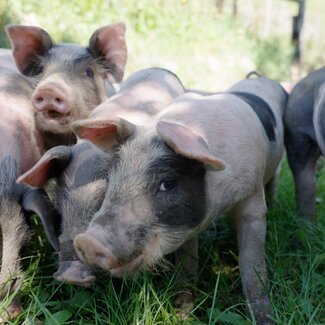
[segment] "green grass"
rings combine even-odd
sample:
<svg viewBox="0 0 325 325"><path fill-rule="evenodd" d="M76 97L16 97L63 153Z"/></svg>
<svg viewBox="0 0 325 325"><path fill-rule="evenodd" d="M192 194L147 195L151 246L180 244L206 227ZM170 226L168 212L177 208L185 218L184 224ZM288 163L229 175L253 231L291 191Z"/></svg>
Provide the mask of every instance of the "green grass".
<svg viewBox="0 0 325 325"><path fill-rule="evenodd" d="M19 318L9 324L39 324L40 319L45 325L60 324L191 324L254 324L246 310L239 277L237 249L235 233L229 222L225 219L212 225L200 235L198 287L194 289L196 297L196 307L186 320L179 317L173 305L174 298L177 293L177 270L171 269L152 274L144 272L133 279L113 279L105 274L100 274L94 288L86 289L56 282L50 275L56 270L56 254L49 253L51 249L42 235L37 234L32 241L27 252L35 254L24 258L23 263L26 269L25 276L21 289L24 312ZM268 213L268 227L266 247L267 257L267 265L270 281L269 295L273 306L273 317L276 324L325 324L325 233L324 202L318 206L318 217L314 223L306 223L296 217L294 206L292 178L286 162L283 167L276 197ZM324 177L320 177L318 184L321 189L325 183ZM319 194L320 201L324 198L324 192Z"/></svg>
<svg viewBox="0 0 325 325"><path fill-rule="evenodd" d="M125 21L127 25L127 39L129 51L126 75L138 69L151 66L160 66L171 69L178 74L186 86L215 91L226 88L255 68L268 76L282 81L292 78L290 34L291 22L290 18L297 11L293 1L274 0L270 31L264 25L265 6L266 1L252 0L254 11L250 11L247 1L239 0L239 14L236 20L232 18L230 1L226 1L225 14L218 14L213 6L214 0L196 1L131 0L91 1L74 0L68 1L6 0L0 4L0 27L8 23L38 24L50 32L56 41L79 42L86 45L89 37L96 28L115 21ZM246 310L239 277L237 249L234 231L226 219L214 224L200 236L198 288L195 289L196 305L192 314L186 320L180 319L172 304L177 293L177 270L169 269L156 274L144 273L134 279L116 280L102 273L93 288L85 289L56 282L51 276L56 270L57 256L52 251L42 234L35 235L24 255L25 280L20 288L24 313L10 324L38 324L42 320L45 325L60 324L109 324L113 325L136 324L254 324ZM273 305L273 315L275 323L280 325L325 324L325 170L319 173L318 218L312 225L298 219L295 213L293 183L286 161L282 170L276 198L268 213L268 227L266 247L268 269L270 281L270 298ZM321 33L324 28L324 0L307 1L305 52L305 72L324 65L324 38ZM0 34L0 46L8 46L2 28ZM7 297L0 309L13 298Z"/></svg>

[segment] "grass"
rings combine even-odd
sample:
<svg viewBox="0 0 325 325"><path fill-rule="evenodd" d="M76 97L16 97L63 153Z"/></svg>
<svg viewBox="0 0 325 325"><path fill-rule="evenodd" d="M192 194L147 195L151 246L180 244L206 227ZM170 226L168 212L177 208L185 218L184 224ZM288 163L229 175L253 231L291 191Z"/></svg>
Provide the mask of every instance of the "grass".
<svg viewBox="0 0 325 325"><path fill-rule="evenodd" d="M287 80L292 78L290 35L291 17L297 12L293 1L273 0L273 7L270 31L265 24L265 1L252 0L253 12L247 5L248 1L239 0L239 16L233 20L229 1L225 1L226 5L224 14L218 14L213 5L214 1L129 0L91 1L72 0L68 2L49 0L42 2L38 1L6 0L0 4L0 26L10 23L38 24L48 30L55 40L86 44L90 35L96 28L114 21L125 21L127 25L127 38L129 53L126 75L138 69L150 66L162 66L172 70L178 74L186 86L213 91L226 88L245 75L249 70L256 69L277 80ZM200 236L198 286L195 290L197 306L186 321L180 318L172 304L177 291L177 270L165 270L157 274L144 273L133 279L115 280L102 273L93 288L85 289L56 282L51 276L56 270L57 257L48 245L42 233L37 232L24 254L25 279L20 289L24 313L10 324L66 324L117 324L194 324L254 324L246 310L239 277L237 249L234 230L226 219L215 223ZM288 166L284 161L276 198L268 212L268 227L266 247L270 287L269 293L273 308L273 316L275 324L325 324L325 171L319 172L318 219L312 224L299 220L295 214L293 183ZM324 65L324 41L321 32L324 28L324 0L307 1L305 40L304 72ZM0 44L8 47L2 30L0 30ZM0 309L13 298L8 296Z"/></svg>
<svg viewBox="0 0 325 325"><path fill-rule="evenodd" d="M57 254L53 254L44 237L37 232L27 252L35 252L22 260L26 270L25 277L21 289L24 312L19 318L9 324L39 324L40 319L45 325L60 324L156 324L232 324L237 325L254 324L245 308L244 298L242 294L237 263L237 253L235 233L228 221L225 219L212 225L200 236L198 288L195 288L196 302L195 309L185 321L179 317L173 305L174 298L177 293L177 270L169 269L155 274L143 273L132 279L113 279L105 274L100 274L94 288L87 289L59 283L50 276L56 269ZM325 252L324 248L325 232L324 203L318 206L318 217L315 223L310 224L297 219L294 207L292 178L286 162L284 162L277 194L272 206L268 212L268 227L266 247L267 263L270 281L269 295L273 306L273 317L276 324L325 324ZM324 177L320 177L318 186L325 186ZM325 195L321 194L319 198L323 199Z"/></svg>

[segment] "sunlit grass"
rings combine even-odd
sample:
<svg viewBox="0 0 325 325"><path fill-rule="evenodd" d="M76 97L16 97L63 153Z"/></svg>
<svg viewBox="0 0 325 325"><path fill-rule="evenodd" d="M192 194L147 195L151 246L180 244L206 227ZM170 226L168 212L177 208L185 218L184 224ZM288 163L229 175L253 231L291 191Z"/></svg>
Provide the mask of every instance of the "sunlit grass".
<svg viewBox="0 0 325 325"><path fill-rule="evenodd" d="M200 235L198 287L195 289L196 305L193 311L185 320L179 317L177 311L172 305L177 293L177 270L170 269L154 274L147 273L141 274L132 279L113 279L105 274L100 274L94 288L87 289L59 283L50 276L56 269L56 255L48 252L52 250L41 235L44 246L41 252L37 249L40 237L35 235L23 263L26 269L24 282L21 289L24 314L10 324L39 324L42 320L45 325L60 324L146 324L227 324L242 325L255 324L246 308L240 282L237 263L238 255L234 230L229 222L225 219L213 225ZM318 205L318 218L314 223L302 222L295 215L292 178L286 162L283 167L276 197L268 213L268 227L266 247L267 265L270 281L269 295L273 306L273 318L276 324L324 324L325 281L324 277L325 267L325 232L324 203ZM324 177L320 177L318 184L322 188ZM325 196L319 193L321 199ZM36 252L30 255L31 250Z"/></svg>

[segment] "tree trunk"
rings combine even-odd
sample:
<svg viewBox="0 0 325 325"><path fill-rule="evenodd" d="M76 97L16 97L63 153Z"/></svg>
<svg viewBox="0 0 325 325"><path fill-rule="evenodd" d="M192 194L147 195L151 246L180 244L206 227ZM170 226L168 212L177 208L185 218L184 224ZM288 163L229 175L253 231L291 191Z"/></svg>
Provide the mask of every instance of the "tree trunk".
<svg viewBox="0 0 325 325"><path fill-rule="evenodd" d="M292 41L295 48L294 51L294 61L298 63L301 63L301 51L302 53L301 44L301 33L303 25L304 20L305 8L305 0L298 0L298 5L299 7L298 11L298 15L293 17Z"/></svg>
<svg viewBox="0 0 325 325"><path fill-rule="evenodd" d="M224 1L225 0L216 0L215 3L216 6L219 14L220 12L221 14L223 13Z"/></svg>
<svg viewBox="0 0 325 325"><path fill-rule="evenodd" d="M238 8L237 1L238 0L233 0L233 16L236 17L237 15Z"/></svg>

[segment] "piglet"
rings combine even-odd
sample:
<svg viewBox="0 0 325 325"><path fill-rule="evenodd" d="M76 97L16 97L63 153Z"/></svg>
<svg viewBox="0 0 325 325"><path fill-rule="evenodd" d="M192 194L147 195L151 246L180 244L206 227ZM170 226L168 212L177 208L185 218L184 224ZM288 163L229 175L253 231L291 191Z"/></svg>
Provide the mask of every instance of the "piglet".
<svg viewBox="0 0 325 325"><path fill-rule="evenodd" d="M313 219L315 212L316 180L315 173L316 163L321 154L325 155L325 133L324 129L325 117L325 67L313 72L297 83L291 92L285 112L284 116L285 134L285 142L289 165L294 176L296 203L299 215L307 220Z"/></svg>
<svg viewBox="0 0 325 325"><path fill-rule="evenodd" d="M265 261L266 208L264 186L273 182L284 152L282 116L287 94L277 82L265 78L244 79L222 94L204 97L197 94L187 94L179 97L160 113L152 123L137 126L126 118L115 118L97 121L98 129L93 122L88 129L86 121L74 123L77 134L88 139L106 150L109 145L115 154L105 198L101 207L95 214L86 232L77 235L74 240L74 246L80 258L90 265L99 267L115 276L130 275L139 270L153 267L167 254L176 251L183 264L184 280L195 279L197 270L197 235L224 212L230 215L235 222L239 249L239 265L244 293L258 324L270 324L271 306L264 287L268 282ZM176 303L182 309L187 309L195 300L189 291L178 296Z"/></svg>
<svg viewBox="0 0 325 325"><path fill-rule="evenodd" d="M32 88L28 80L15 70L11 70L10 65L0 66L0 110L1 114L0 125L0 206L1 246L2 255L1 260L0 285L1 300L9 293L14 292L21 284L23 275L20 269L20 250L27 241L31 232L27 224L26 219L29 213L37 213L43 222L48 237L54 239L50 242L56 250L60 247L56 238L60 220L44 190L32 188L28 186L16 183L16 178L33 166L41 156L40 149L37 144L38 133L35 126L33 110L30 99L32 92ZM20 314L21 310L18 294L0 316L0 321L5 321Z"/></svg>
<svg viewBox="0 0 325 325"><path fill-rule="evenodd" d="M71 122L78 119L86 118L93 109L107 98L107 96L115 93L112 83L122 81L127 55L127 51L125 39L125 23L116 23L99 28L90 37L88 47L72 44L63 43L55 44L49 34L41 28L33 26L7 25L6 31L12 46L13 55L18 69L23 74L31 78L33 83L33 91L31 95L31 100L35 114L36 126L41 134L43 148L48 149L56 145L75 143L76 139L71 130Z"/></svg>
<svg viewBox="0 0 325 325"><path fill-rule="evenodd" d="M78 258L72 243L75 236L79 233L85 231L94 214L100 207L103 201L111 167L110 163L113 159L113 154L109 151L105 153L87 141L80 141L74 146L57 146L45 153L35 166L19 177L18 182L27 184L37 187L43 188L51 178L55 179L57 184L54 195L54 201L57 209L62 217L61 233L59 237L60 247L58 271L53 275L56 279L73 284L89 286L95 281L95 273L92 267L82 263ZM158 68L149 68L134 73L127 80L122 83L119 93L107 100L93 111L88 122L95 124L99 117L106 118L114 116L118 113L122 116L130 118L135 123L141 124L145 123L171 102L173 98L183 93L184 89L179 79L170 71Z"/></svg>

